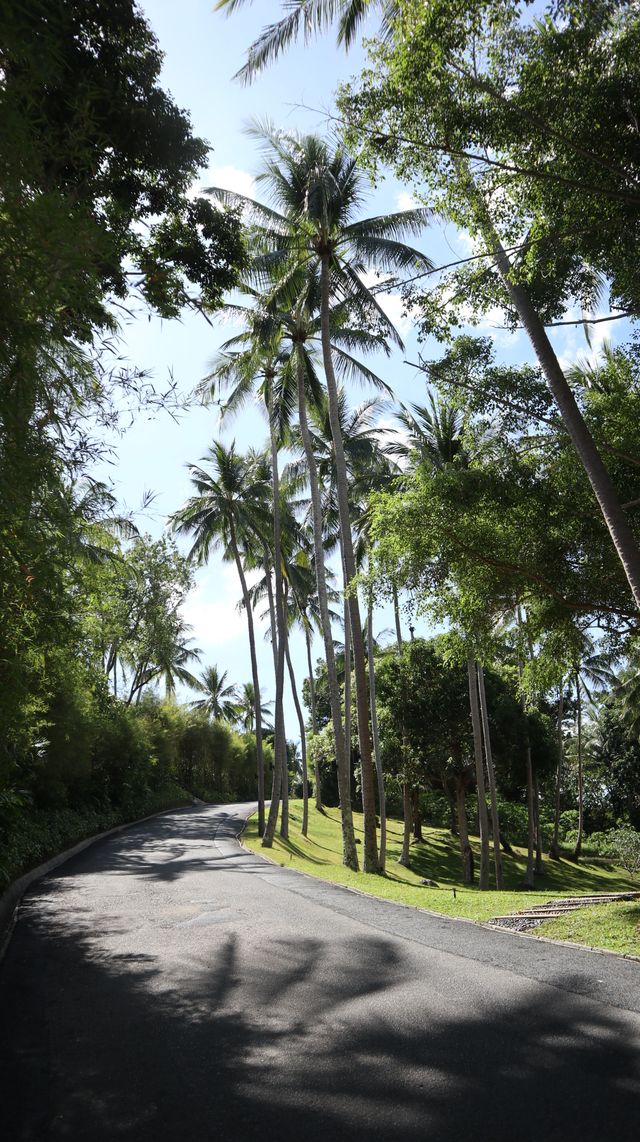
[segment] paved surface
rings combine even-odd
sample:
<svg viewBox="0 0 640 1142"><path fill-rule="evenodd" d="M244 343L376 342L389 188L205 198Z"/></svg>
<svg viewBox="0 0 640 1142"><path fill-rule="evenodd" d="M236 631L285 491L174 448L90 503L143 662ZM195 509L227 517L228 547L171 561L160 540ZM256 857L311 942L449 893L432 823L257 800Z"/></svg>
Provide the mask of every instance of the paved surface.
<svg viewBox="0 0 640 1142"><path fill-rule="evenodd" d="M640 964L520 938L372 900L275 867L240 849L235 839L248 806L184 809L132 828L86 851L56 871L25 896L15 932L0 971L0 1133L9 1142L126 1140L130 1142L290 1142L401 1140L520 1142L637 1142L640 1132Z"/></svg>

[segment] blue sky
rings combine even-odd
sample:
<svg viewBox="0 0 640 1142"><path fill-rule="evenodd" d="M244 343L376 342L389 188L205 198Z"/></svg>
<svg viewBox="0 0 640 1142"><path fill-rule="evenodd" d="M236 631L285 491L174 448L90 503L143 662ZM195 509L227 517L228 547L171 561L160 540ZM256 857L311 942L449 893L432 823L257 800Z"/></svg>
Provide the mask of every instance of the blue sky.
<svg viewBox="0 0 640 1142"><path fill-rule="evenodd" d="M278 18L283 10L279 0L257 0L229 18L212 11L212 0L148 0L140 5L165 54L162 82L179 105L190 112L195 133L207 139L213 150L201 185L220 185L251 195L256 193L252 179L261 161L258 145L243 132L251 118L269 118L276 126L297 128L302 131L325 130L325 115L337 84L357 71L364 58L360 48L345 56L330 37L292 49L247 89L231 78L243 62L245 49L262 26ZM181 505L190 492L188 464L200 459L214 436L220 434L215 410L194 407L176 422L166 415L140 419L117 445L117 460L107 472L121 501L135 508L147 488L157 493L151 514L139 523L154 535L162 531L167 515ZM232 334L233 328L215 320L213 329L199 316L188 314L180 321L162 322L142 311L122 329L122 349L136 366L150 370L160 386L170 373L185 394L204 376L219 344ZM197 572L197 586L185 610L197 646L203 649L203 665L213 663L228 671L230 680L239 684L251 678L245 620L236 610L239 588L233 568L216 560ZM376 365L402 402L423 401L424 384L403 359L416 360L417 343L398 297L388 297L385 303L404 336L407 349ZM437 223L426 232L420 245L438 265L469 254L469 242L453 227ZM227 441L235 438L239 448L264 444L265 426L258 408L250 408L222 433ZM533 359L525 335L494 331L491 316L476 331L494 335L500 357L523 361ZM364 210L370 215L410 205L408 191L391 178L373 192ZM564 364L588 352L581 329L555 330L554 342ZM260 655L264 690L269 698L273 692L270 648L264 643ZM614 326L595 326L595 349L605 335L621 338L624 332ZM293 658L300 680L304 673L304 646L293 642ZM382 610L375 619L376 632L393 625L389 614ZM288 736L298 737L292 704L288 702ZM355 392L352 401L357 404L367 394Z"/></svg>

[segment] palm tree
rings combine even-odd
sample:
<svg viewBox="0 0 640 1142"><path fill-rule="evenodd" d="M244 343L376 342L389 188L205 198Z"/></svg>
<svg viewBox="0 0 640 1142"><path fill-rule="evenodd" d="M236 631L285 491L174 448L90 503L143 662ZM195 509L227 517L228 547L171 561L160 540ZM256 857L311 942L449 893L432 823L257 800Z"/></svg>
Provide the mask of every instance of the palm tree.
<svg viewBox="0 0 640 1142"><path fill-rule="evenodd" d="M215 720L233 722L237 715L238 688L234 685L225 685L227 677L227 671L220 672L215 664L206 668L200 677L199 688L207 697L191 702L192 707L206 713Z"/></svg>
<svg viewBox="0 0 640 1142"><path fill-rule="evenodd" d="M337 301L345 302L354 313L374 319L400 345L399 336L360 276L366 265L386 273L431 266L425 255L402 242L405 235L420 233L430 215L424 208L358 221L353 220L363 194L362 178L354 162L341 147L332 152L319 136L285 137L268 128L259 129L270 155L260 180L268 183L272 198L291 223L287 242L276 234L264 262L272 269L278 264L286 286L291 274L306 265L319 277L322 358L327 388L329 418L335 455L337 500L353 650L359 746L362 766L362 792L364 819L364 871L376 871L378 862L365 652L357 593L349 588L357 573L351 529L348 474L340 425L339 395L331 346L331 312Z"/></svg>
<svg viewBox="0 0 640 1142"><path fill-rule="evenodd" d="M356 537L355 553L359 570L363 565L369 544L368 529L367 501L372 492L386 486L393 475L376 423L383 406L378 398L369 399L350 411L344 390L339 389L340 426L348 468L350 492L350 513ZM327 542L338 542L344 562L340 528L335 535L332 531L338 523L337 498L337 476L327 402L315 412L314 452L318 458L319 474L324 491ZM367 603L366 645L372 744L377 778L380 829L379 866L384 872L386 861L386 819L385 794L377 716L373 626L373 594L369 588ZM345 609L345 721L350 722L351 651L349 615ZM346 749L350 752L350 726L345 728Z"/></svg>
<svg viewBox="0 0 640 1142"><path fill-rule="evenodd" d="M266 27L249 48L246 63L237 75L245 82L249 82L301 36L306 43L314 34L324 31L338 18L338 42L348 48L354 40L356 32L371 9L379 9L381 13L381 35L387 36L400 6L397 0L282 0L287 14L278 21ZM230 14L252 0L217 0L216 9L225 9Z"/></svg>
<svg viewBox="0 0 640 1142"><path fill-rule="evenodd" d="M261 726L266 734L270 734L273 730L266 723L272 716L271 704L263 702L261 693L259 703L256 698L256 690L252 681L243 684L238 698L235 722L246 732L252 734L256 731L257 721L257 715L259 711Z"/></svg>
<svg viewBox="0 0 640 1142"><path fill-rule="evenodd" d="M400 345L400 338L374 296L362 281L361 272L368 266L385 273L432 267L429 258L401 241L406 235L419 233L431 214L424 209L396 213L356 222L353 218L363 196L363 181L355 163L341 147L332 152L319 136L285 136L268 127L258 127L255 132L264 142L268 156L258 180L268 185L275 211L231 192L209 188L221 202L251 209L254 219L262 224L261 237L265 250L262 260L254 258L252 272L257 278L262 270L265 282L278 276L280 298L293 304L298 296L301 271L308 271L310 280L319 282L321 347L335 457L340 525L353 647L364 816L364 866L367 871L377 870L378 864L365 654L357 593L349 589L356 572L350 520L347 469L340 430L339 401L331 339L332 329L331 316L338 302L361 320L373 321ZM301 409L300 428L304 440L307 422ZM315 479L312 475L311 490L313 500ZM310 472L314 463L309 456Z"/></svg>
<svg viewBox="0 0 640 1142"><path fill-rule="evenodd" d="M585 635L583 639L583 654L575 664L573 671L573 679L576 695L576 752L578 776L578 828L573 857L577 861L581 854L584 823L584 791L582 695L585 694L589 702L594 703L594 688L602 689L610 685L615 677L611 669L611 657L598 651L592 639Z"/></svg>
<svg viewBox="0 0 640 1142"><path fill-rule="evenodd" d="M275 389L278 373L279 339L277 329L267 313L256 309L252 314L243 351L229 351L238 338L226 343L212 373L220 385L233 385L232 394L223 413L231 408L235 411L246 398L251 387L258 385L266 406L270 437L273 528L272 543L268 544L265 553L273 569L275 583L274 594L270 595L274 630L274 662L276 687L275 706L275 761L272 792L268 822L262 840L263 847L272 847L279 810L281 789L285 789L288 781L287 750L284 717L284 705L285 621L283 607L283 593L281 539L282 530L278 456L281 434L277 421L278 409L276 404ZM283 837L288 838L288 800L286 795L283 799L282 830Z"/></svg>
<svg viewBox="0 0 640 1142"><path fill-rule="evenodd" d="M307 407L312 415L319 405L327 406L316 371L314 347L319 342L320 320L317 312L318 281L305 273L294 276L296 291L294 303L282 308L277 298L260 298L250 285L242 287L257 303L253 309L235 305L227 308L246 321L247 331L223 345L223 353L208 380L225 384L235 382L224 406L225 413L238 411L255 389L256 374L270 372L269 383L275 397L280 433L286 432L293 407L297 401L300 426L299 435L305 453L310 486L319 614L325 646L341 805L344 863L350 868L357 868L357 854L351 809L348 759L350 747L344 744L339 686L335 664L323 531L323 515L314 446L317 442L307 428ZM340 376L386 388L380 378L351 354L353 350L387 350L382 335L349 325L344 305L338 305L331 311L332 350ZM286 217L268 214L272 225L280 225L279 234L288 225ZM259 331L259 343L266 346L267 362L255 348L255 330ZM228 192L212 191L226 200ZM316 797L321 788L316 779ZM256 206L259 216L264 208Z"/></svg>
<svg viewBox="0 0 640 1142"><path fill-rule="evenodd" d="M221 442L215 441L203 460L207 467L192 466L191 479L196 491L170 518L171 527L179 534L192 536L194 541L188 556L201 565L206 563L211 553L222 547L223 560L234 561L240 582L247 620L255 702L255 725L258 778L258 823L260 836L264 834L264 764L262 746L262 720L260 703L257 699L260 691L252 610L243 562L243 552L258 536L264 543L268 532L270 488L263 465L258 463L255 454L244 457L237 453L233 442L227 450Z"/></svg>

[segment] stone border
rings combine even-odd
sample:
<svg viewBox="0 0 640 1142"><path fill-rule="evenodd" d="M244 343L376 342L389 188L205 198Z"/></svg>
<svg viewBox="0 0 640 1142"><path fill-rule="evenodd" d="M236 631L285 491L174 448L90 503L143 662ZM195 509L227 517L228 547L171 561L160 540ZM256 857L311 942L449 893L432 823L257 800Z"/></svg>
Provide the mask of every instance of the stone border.
<svg viewBox="0 0 640 1142"><path fill-rule="evenodd" d="M195 799L188 804L181 804L122 824L84 839L70 848L59 853L32 869L10 884L8 888L0 897L0 963L3 958L10 941L15 926L19 904L23 895L31 885L73 857L99 841L116 834L130 827L169 813L175 812L180 809L193 807L204 802Z"/></svg>

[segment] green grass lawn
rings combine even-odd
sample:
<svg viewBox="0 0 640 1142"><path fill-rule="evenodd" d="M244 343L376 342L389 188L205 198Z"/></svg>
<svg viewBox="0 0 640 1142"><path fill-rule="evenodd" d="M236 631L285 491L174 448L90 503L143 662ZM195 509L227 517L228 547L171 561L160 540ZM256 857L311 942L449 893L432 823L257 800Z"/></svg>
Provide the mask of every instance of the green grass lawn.
<svg viewBox="0 0 640 1142"><path fill-rule="evenodd" d="M603 905L596 907L585 907L567 915L547 922L539 927L534 934L572 942L640 957L640 901Z"/></svg>
<svg viewBox="0 0 640 1142"><path fill-rule="evenodd" d="M341 839L338 809L328 809L325 816L309 807L309 835L305 839L300 833L302 802L293 801L290 808L290 840L284 841L278 834L271 850L263 849L258 838L256 817L251 817L243 837L247 847L287 867L382 898L448 915L483 921L561 896L639 889L640 885L620 870L586 859L577 864L567 860L545 861L543 875L538 878L535 892L520 889L526 866L526 852L518 848L514 857L503 853L505 892L481 892L476 888L466 888L461 885L461 862L456 839L445 829L424 828L425 843L411 845L411 870L397 864L402 842L402 823L396 820L388 821L388 854L386 875L356 873L342 866ZM355 813L356 836L362 836L362 816ZM479 852L477 838L472 838L477 875ZM423 886L420 880L429 878L437 882L438 888ZM587 942L594 946L611 946L591 937ZM631 951L628 947L615 949Z"/></svg>

